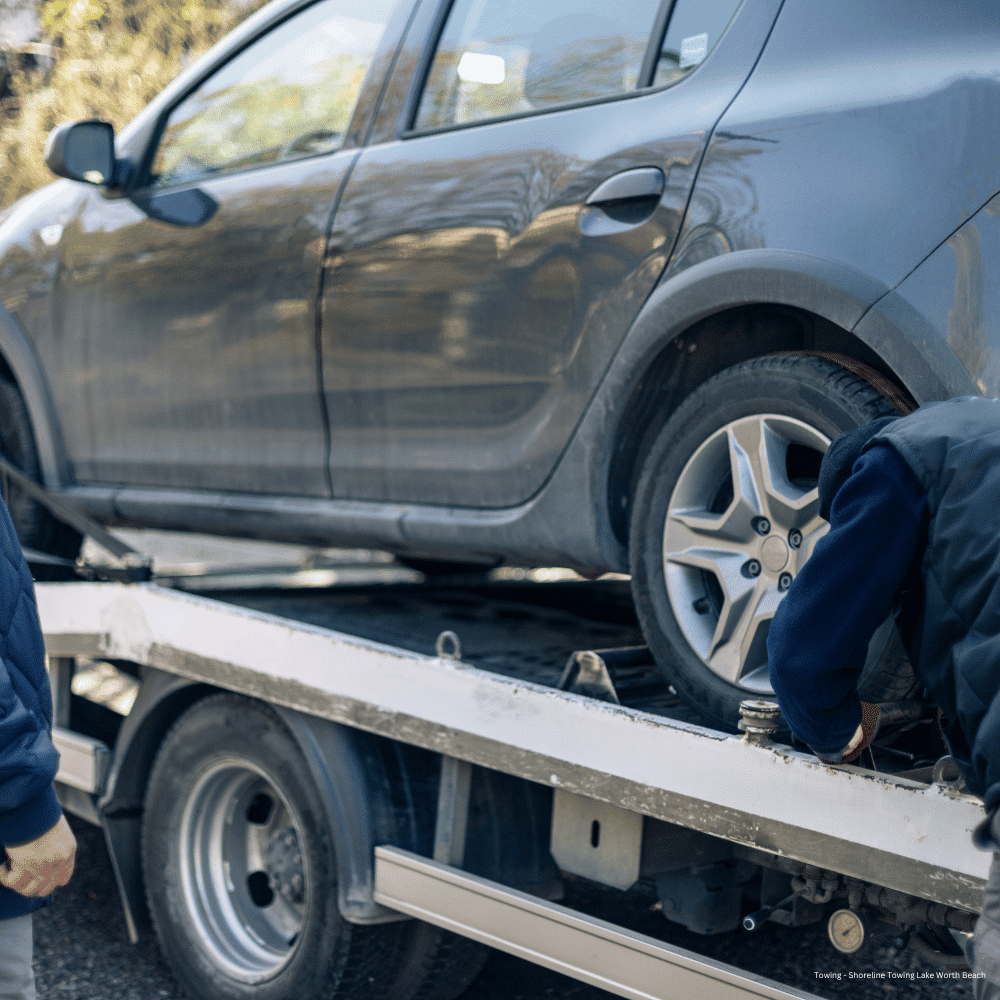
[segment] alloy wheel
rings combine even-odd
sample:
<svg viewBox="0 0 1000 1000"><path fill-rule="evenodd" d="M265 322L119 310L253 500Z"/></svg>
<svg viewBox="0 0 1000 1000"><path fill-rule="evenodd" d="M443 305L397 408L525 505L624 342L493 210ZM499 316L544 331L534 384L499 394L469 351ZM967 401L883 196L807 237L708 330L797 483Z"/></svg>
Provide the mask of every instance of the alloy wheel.
<svg viewBox="0 0 1000 1000"><path fill-rule="evenodd" d="M767 669L766 637L771 620L787 588L829 526L818 514L818 468L831 439L802 420L771 413L747 416L724 425L699 447L684 467L670 498L663 533L663 559L667 593L675 618L691 649L715 675L751 694L772 694Z"/></svg>

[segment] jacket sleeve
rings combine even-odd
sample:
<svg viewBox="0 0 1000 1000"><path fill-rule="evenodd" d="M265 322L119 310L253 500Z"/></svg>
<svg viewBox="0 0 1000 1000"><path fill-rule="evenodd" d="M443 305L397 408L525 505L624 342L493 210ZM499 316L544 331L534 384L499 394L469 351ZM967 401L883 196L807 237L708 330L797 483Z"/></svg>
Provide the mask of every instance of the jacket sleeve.
<svg viewBox="0 0 1000 1000"><path fill-rule="evenodd" d="M888 616L923 536L926 502L918 481L892 446L881 442L863 453L831 502L830 528L788 590L773 619L767 641L771 684L785 717L795 735L818 754L835 755L847 745L862 720L857 689L872 634Z"/></svg>
<svg viewBox="0 0 1000 1000"><path fill-rule="evenodd" d="M51 738L48 710L48 689L36 690L28 679L10 664L5 656L0 656L0 844L7 846L29 842L49 830L59 819L61 811L52 782L58 770L59 757ZM30 596L21 593L14 609L7 638L30 658L40 676L36 680L46 685L41 635Z"/></svg>

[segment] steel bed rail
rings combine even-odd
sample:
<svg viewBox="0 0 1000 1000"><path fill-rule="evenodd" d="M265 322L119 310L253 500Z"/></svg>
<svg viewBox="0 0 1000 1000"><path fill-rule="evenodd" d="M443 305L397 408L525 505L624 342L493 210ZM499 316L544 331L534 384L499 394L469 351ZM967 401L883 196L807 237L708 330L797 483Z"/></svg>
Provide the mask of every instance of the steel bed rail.
<svg viewBox="0 0 1000 1000"><path fill-rule="evenodd" d="M483 671L443 657L429 656L150 584L68 583L37 585L38 604L48 655L106 657L133 661L335 721L753 847L958 908L978 911L990 857L973 848L969 834L984 813L980 801L939 784L928 785L849 767L828 768L811 756L780 745L752 745L734 736Z"/></svg>
<svg viewBox="0 0 1000 1000"><path fill-rule="evenodd" d="M471 875L395 847L377 847L376 852L376 900L382 904L632 1000L805 1000L818 1000L818 996L764 978L717 961Z"/></svg>

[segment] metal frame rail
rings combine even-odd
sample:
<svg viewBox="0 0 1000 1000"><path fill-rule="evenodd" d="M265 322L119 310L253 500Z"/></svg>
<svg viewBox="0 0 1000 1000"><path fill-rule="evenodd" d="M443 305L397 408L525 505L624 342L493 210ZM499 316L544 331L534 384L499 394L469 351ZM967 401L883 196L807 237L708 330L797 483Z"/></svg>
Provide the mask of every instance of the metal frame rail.
<svg viewBox="0 0 1000 1000"><path fill-rule="evenodd" d="M551 903L396 848L380 847L376 849L376 900L382 904L632 1000L752 1000L817 1000L815 995L793 988Z"/></svg>
<svg viewBox="0 0 1000 1000"><path fill-rule="evenodd" d="M734 736L487 672L444 657L433 657L150 584L71 583L38 585L36 592L49 657L89 656L129 660L311 714L746 845L955 907L978 911L989 858L972 847L970 833L983 814L980 801L937 783L929 785L850 767L828 768L811 756L780 745L754 745ZM740 973L742 992L728 993L727 977L739 972L473 877L458 870L390 848L377 849L376 900L628 996L808 996ZM67 730L57 728L56 739L64 758L59 780L81 791L101 792L106 750ZM532 952L532 934L513 933L537 918L548 923L552 958ZM636 971L636 979L608 982L608 960ZM672 969L666 995L650 985L659 967ZM458 910L446 911L446 898L465 900ZM579 955L602 954L584 969Z"/></svg>

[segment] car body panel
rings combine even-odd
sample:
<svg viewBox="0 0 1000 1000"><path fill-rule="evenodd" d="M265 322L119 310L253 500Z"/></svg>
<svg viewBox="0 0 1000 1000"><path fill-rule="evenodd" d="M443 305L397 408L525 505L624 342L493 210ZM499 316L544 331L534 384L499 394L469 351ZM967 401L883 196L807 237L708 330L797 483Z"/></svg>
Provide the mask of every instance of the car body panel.
<svg viewBox="0 0 1000 1000"><path fill-rule="evenodd" d="M967 373L970 384L965 391L993 398L1000 396L1000 290L996 279L1000 268L1000 195L987 203L980 212L958 229L895 290L898 314L905 310L923 317L937 342L946 344Z"/></svg>
<svg viewBox="0 0 1000 1000"><path fill-rule="evenodd" d="M702 142L683 131L674 142L635 142L637 129L622 124L622 103L614 103L398 142L364 152L349 182L335 220L324 298L323 380L331 426L331 467L335 496L483 506L511 506L534 493L553 467L598 376L663 268L677 232ZM662 166L667 177L666 194L649 220L611 235L588 236L579 229L584 198L606 178L630 167ZM651 98L637 98L651 115L658 107Z"/></svg>
<svg viewBox="0 0 1000 1000"><path fill-rule="evenodd" d="M84 420L61 421L57 414L82 413L82 359L69 353L64 338L54 334L51 320L52 290L59 264L58 242L75 203L79 201L84 186L60 180L22 198L0 218L0 351L20 387L33 424L43 483L52 487L73 481L75 466L86 444L86 425Z"/></svg>
<svg viewBox="0 0 1000 1000"><path fill-rule="evenodd" d="M326 427L317 389L315 358L315 312L325 234L336 195L358 151L346 151L206 180L198 187L219 205L212 218L198 226L178 226L151 218L129 199L107 201L96 191L88 192L65 228L53 319L68 346L77 340L87 359L115 359L115 364L86 363L83 370L91 446L81 454L77 480L320 496L329 495L325 471Z"/></svg>
<svg viewBox="0 0 1000 1000"><path fill-rule="evenodd" d="M751 70L777 4L739 11L718 45L698 71L663 91L422 134L405 132L405 106L397 123L404 136L364 149L335 216L324 288L323 377L331 430L331 469L334 497L490 508L518 505L536 492L550 474L601 375L666 263L676 238L706 137ZM593 226L585 200L604 181L631 168L660 168L667 180L659 207L647 220L633 226ZM430 32L431 19L422 10L412 30ZM420 72L413 60L400 60L400 72ZM390 93L413 93L401 80L390 85Z"/></svg>
<svg viewBox="0 0 1000 1000"><path fill-rule="evenodd" d="M1000 169L992 127L983 127L1000 119L1000 29L995 6L986 0L943 5L933 0L854 0L833 4L787 0L752 78L718 124L701 170L680 242L668 270L671 275L713 255L760 247L811 252L845 264L892 288L1000 189Z"/></svg>
<svg viewBox="0 0 1000 1000"><path fill-rule="evenodd" d="M590 574L629 570L624 539L615 531L609 482L616 448L628 424L630 397L662 352L676 351L683 385L683 354L675 345L677 339L712 313L766 301L794 309L809 308L822 318L849 327L872 317L871 301L887 301L884 287L845 266L810 255L760 249L716 258L689 269L657 288L649 298L584 413L579 426L549 481L526 503L500 510L475 510L456 506L326 500L272 499L226 493L80 488L71 495L95 515L130 523L318 543L334 541L383 547L394 551L463 559L503 558L523 565L568 565ZM906 330L887 323L872 326L872 350L907 358L917 387L927 392L921 401L974 391L972 385L945 345L942 359L938 337L923 346L910 342ZM949 381L937 374L950 356Z"/></svg>
<svg viewBox="0 0 1000 1000"><path fill-rule="evenodd" d="M60 432L61 425L55 403L49 388L49 383L34 347L21 326L7 310L0 306L0 352L20 389L34 431L41 483L54 490L70 480L71 472L66 456L65 443Z"/></svg>
<svg viewBox="0 0 1000 1000"><path fill-rule="evenodd" d="M360 137L367 131L413 5L411 0L401 0L375 54L340 153L207 179L197 188L176 188L164 194L215 199L217 210L203 225L183 226L151 218L147 209L157 196L142 180L166 113L215 69L282 19L309 5L301 0L280 0L250 18L172 82L117 138L119 188L103 189L63 180L22 200L0 224L0 271L5 305L22 328L30 330L58 412L75 418L35 433L63 444L65 454L48 460L46 475L59 482L127 482L160 486L244 489L274 494L328 496L327 431L316 371L315 310L329 218Z"/></svg>

